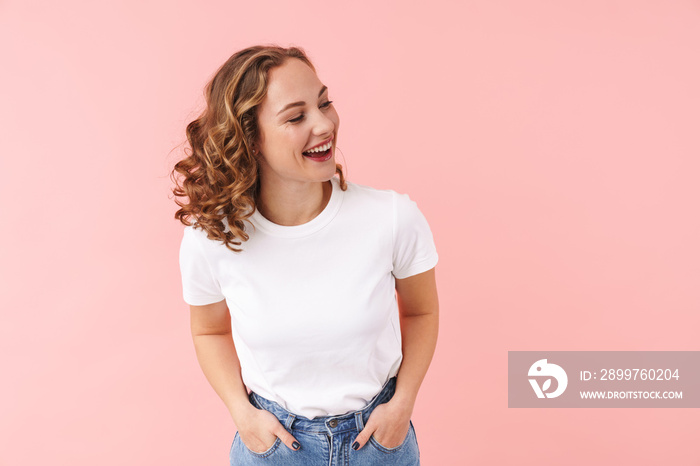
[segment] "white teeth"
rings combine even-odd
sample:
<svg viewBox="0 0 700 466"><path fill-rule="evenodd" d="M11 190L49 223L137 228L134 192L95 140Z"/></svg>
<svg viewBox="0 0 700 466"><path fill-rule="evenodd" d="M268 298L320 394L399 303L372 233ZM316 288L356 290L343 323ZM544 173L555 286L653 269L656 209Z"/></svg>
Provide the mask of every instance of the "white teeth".
<svg viewBox="0 0 700 466"><path fill-rule="evenodd" d="M332 143L332 141L330 141L330 142L324 145L314 149L306 151L305 153L312 153L319 152L323 152L327 150L331 147Z"/></svg>

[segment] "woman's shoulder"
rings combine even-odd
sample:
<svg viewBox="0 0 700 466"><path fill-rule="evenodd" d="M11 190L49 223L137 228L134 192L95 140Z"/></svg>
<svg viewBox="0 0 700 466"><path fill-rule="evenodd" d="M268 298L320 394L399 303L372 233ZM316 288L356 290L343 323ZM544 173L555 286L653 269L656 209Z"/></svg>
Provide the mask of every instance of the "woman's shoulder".
<svg viewBox="0 0 700 466"><path fill-rule="evenodd" d="M199 249L203 247L206 243L208 239L207 236L207 232L199 225L194 221L189 225L185 225L183 229L183 236L182 243L183 247L194 248Z"/></svg>
<svg viewBox="0 0 700 466"><path fill-rule="evenodd" d="M347 181L348 188L346 192L353 196L376 199L378 201L384 200L385 201L391 201L398 193L392 189L384 188L379 188L359 183Z"/></svg>
<svg viewBox="0 0 700 466"><path fill-rule="evenodd" d="M211 248L216 248L221 245L223 245L223 241L210 236L210 232L202 225L193 219L192 224L184 226L183 231L183 243L191 247L202 248L206 249ZM221 222L224 228L224 232L230 231L229 230L228 222L224 216Z"/></svg>
<svg viewBox="0 0 700 466"><path fill-rule="evenodd" d="M400 192L396 190L388 188L378 188L358 183L347 182L349 193L351 198L355 198L364 203L370 202L376 205L383 205L396 210L403 210L416 203L407 193Z"/></svg>

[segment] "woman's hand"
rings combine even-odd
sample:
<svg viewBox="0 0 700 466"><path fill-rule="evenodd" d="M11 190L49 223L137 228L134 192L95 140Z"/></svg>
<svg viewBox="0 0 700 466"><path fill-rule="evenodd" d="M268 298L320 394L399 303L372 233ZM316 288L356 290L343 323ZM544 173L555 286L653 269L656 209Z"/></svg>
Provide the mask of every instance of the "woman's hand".
<svg viewBox="0 0 700 466"><path fill-rule="evenodd" d="M372 412L364 428L356 438L353 444L353 449L358 450L364 446L371 436L384 447L389 449L397 447L402 444L408 433L410 425L411 410L404 405L393 403L391 399L389 402L378 405Z"/></svg>
<svg viewBox="0 0 700 466"><path fill-rule="evenodd" d="M242 415L238 417L236 423L241 440L248 449L257 453L263 453L272 447L278 437L288 447L293 450L298 450L300 446L296 439L291 435L271 412L251 406Z"/></svg>

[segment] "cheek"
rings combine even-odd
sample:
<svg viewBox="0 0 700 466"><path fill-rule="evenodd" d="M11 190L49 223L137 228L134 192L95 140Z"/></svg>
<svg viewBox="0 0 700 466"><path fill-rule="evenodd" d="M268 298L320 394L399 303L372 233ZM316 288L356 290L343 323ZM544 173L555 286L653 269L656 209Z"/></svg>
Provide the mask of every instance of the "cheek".
<svg viewBox="0 0 700 466"><path fill-rule="evenodd" d="M300 131L298 131L293 128L290 128L280 131L275 134L273 144L276 151L282 153L286 154L291 151L295 152L300 151L303 149L305 142L303 135Z"/></svg>

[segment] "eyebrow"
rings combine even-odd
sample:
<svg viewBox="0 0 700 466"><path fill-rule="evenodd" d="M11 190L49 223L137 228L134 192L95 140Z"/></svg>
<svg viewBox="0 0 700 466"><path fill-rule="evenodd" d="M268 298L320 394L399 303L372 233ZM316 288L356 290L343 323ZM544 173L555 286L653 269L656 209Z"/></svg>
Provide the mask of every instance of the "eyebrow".
<svg viewBox="0 0 700 466"><path fill-rule="evenodd" d="M302 101L298 101L286 105L286 106L279 111L277 115L281 114L282 113L290 108L305 105L306 103ZM324 85L321 89L317 97L321 97L322 94L327 90L327 86Z"/></svg>

